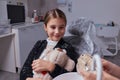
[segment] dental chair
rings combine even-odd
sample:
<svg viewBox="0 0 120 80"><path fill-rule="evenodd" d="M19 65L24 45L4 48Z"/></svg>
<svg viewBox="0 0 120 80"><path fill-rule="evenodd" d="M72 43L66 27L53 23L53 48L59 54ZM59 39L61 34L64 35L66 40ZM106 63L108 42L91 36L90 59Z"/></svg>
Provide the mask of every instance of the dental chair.
<svg viewBox="0 0 120 80"><path fill-rule="evenodd" d="M119 34L119 28L117 26L114 26L114 27L113 26L105 26L105 25L100 25L100 26L96 27L97 33L96 35L98 36L99 39L103 40L103 43L106 44L106 45L103 46L102 44L100 47L101 47L102 52L104 52L104 54L103 54L104 56L114 56L117 55L118 52L118 40L117 40L118 34ZM111 51L112 49L110 49L110 47L109 47L111 45L114 46L114 51ZM105 41L106 40L106 41ZM106 45L107 45L107 46Z"/></svg>
<svg viewBox="0 0 120 80"><path fill-rule="evenodd" d="M102 57L103 55L100 49L100 48L97 43L95 39L96 39L96 30L94 24L94 22L93 21L81 18L79 19L78 19L74 21L69 25L67 25L67 27L64 39L68 42L71 43L71 44L75 49L76 52L81 55L81 54L88 53L92 55L97 54L98 54Z"/></svg>

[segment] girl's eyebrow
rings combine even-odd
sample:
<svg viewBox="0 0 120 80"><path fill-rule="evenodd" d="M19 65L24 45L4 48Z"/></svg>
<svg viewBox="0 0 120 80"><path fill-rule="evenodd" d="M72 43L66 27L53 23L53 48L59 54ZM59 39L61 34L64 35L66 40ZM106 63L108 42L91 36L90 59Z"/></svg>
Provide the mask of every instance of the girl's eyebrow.
<svg viewBox="0 0 120 80"><path fill-rule="evenodd" d="M63 25L59 25L61 26L65 26L65 24L61 24Z"/></svg>

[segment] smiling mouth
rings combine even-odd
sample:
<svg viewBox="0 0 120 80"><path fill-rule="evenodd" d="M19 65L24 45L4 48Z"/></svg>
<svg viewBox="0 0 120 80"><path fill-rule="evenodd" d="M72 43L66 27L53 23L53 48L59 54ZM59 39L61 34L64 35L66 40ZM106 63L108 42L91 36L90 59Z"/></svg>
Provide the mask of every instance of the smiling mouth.
<svg viewBox="0 0 120 80"><path fill-rule="evenodd" d="M54 36L58 38L59 36L60 38L60 35L56 35L58 36Z"/></svg>

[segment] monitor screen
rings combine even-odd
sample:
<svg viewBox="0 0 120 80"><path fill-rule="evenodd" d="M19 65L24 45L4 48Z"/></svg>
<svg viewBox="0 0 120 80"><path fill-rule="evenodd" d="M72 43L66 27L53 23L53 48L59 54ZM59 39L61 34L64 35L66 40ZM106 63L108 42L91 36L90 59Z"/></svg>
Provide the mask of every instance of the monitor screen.
<svg viewBox="0 0 120 80"><path fill-rule="evenodd" d="M9 18L10 20L11 25L12 23L16 23L25 22L25 10L24 6L16 5L9 5L8 3L7 8L8 16L8 20Z"/></svg>

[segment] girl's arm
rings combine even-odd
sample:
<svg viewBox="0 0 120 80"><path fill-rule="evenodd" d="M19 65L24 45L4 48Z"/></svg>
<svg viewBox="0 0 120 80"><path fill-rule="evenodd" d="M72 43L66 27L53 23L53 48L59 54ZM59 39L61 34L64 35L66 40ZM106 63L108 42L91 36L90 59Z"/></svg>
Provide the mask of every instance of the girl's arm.
<svg viewBox="0 0 120 80"><path fill-rule="evenodd" d="M31 65L33 61L35 58L35 56L37 53L38 46L41 44L41 41L38 41L35 45L34 47L31 51L29 55L24 64L20 73L20 80L26 80L26 78L31 77L33 76L32 69Z"/></svg>

